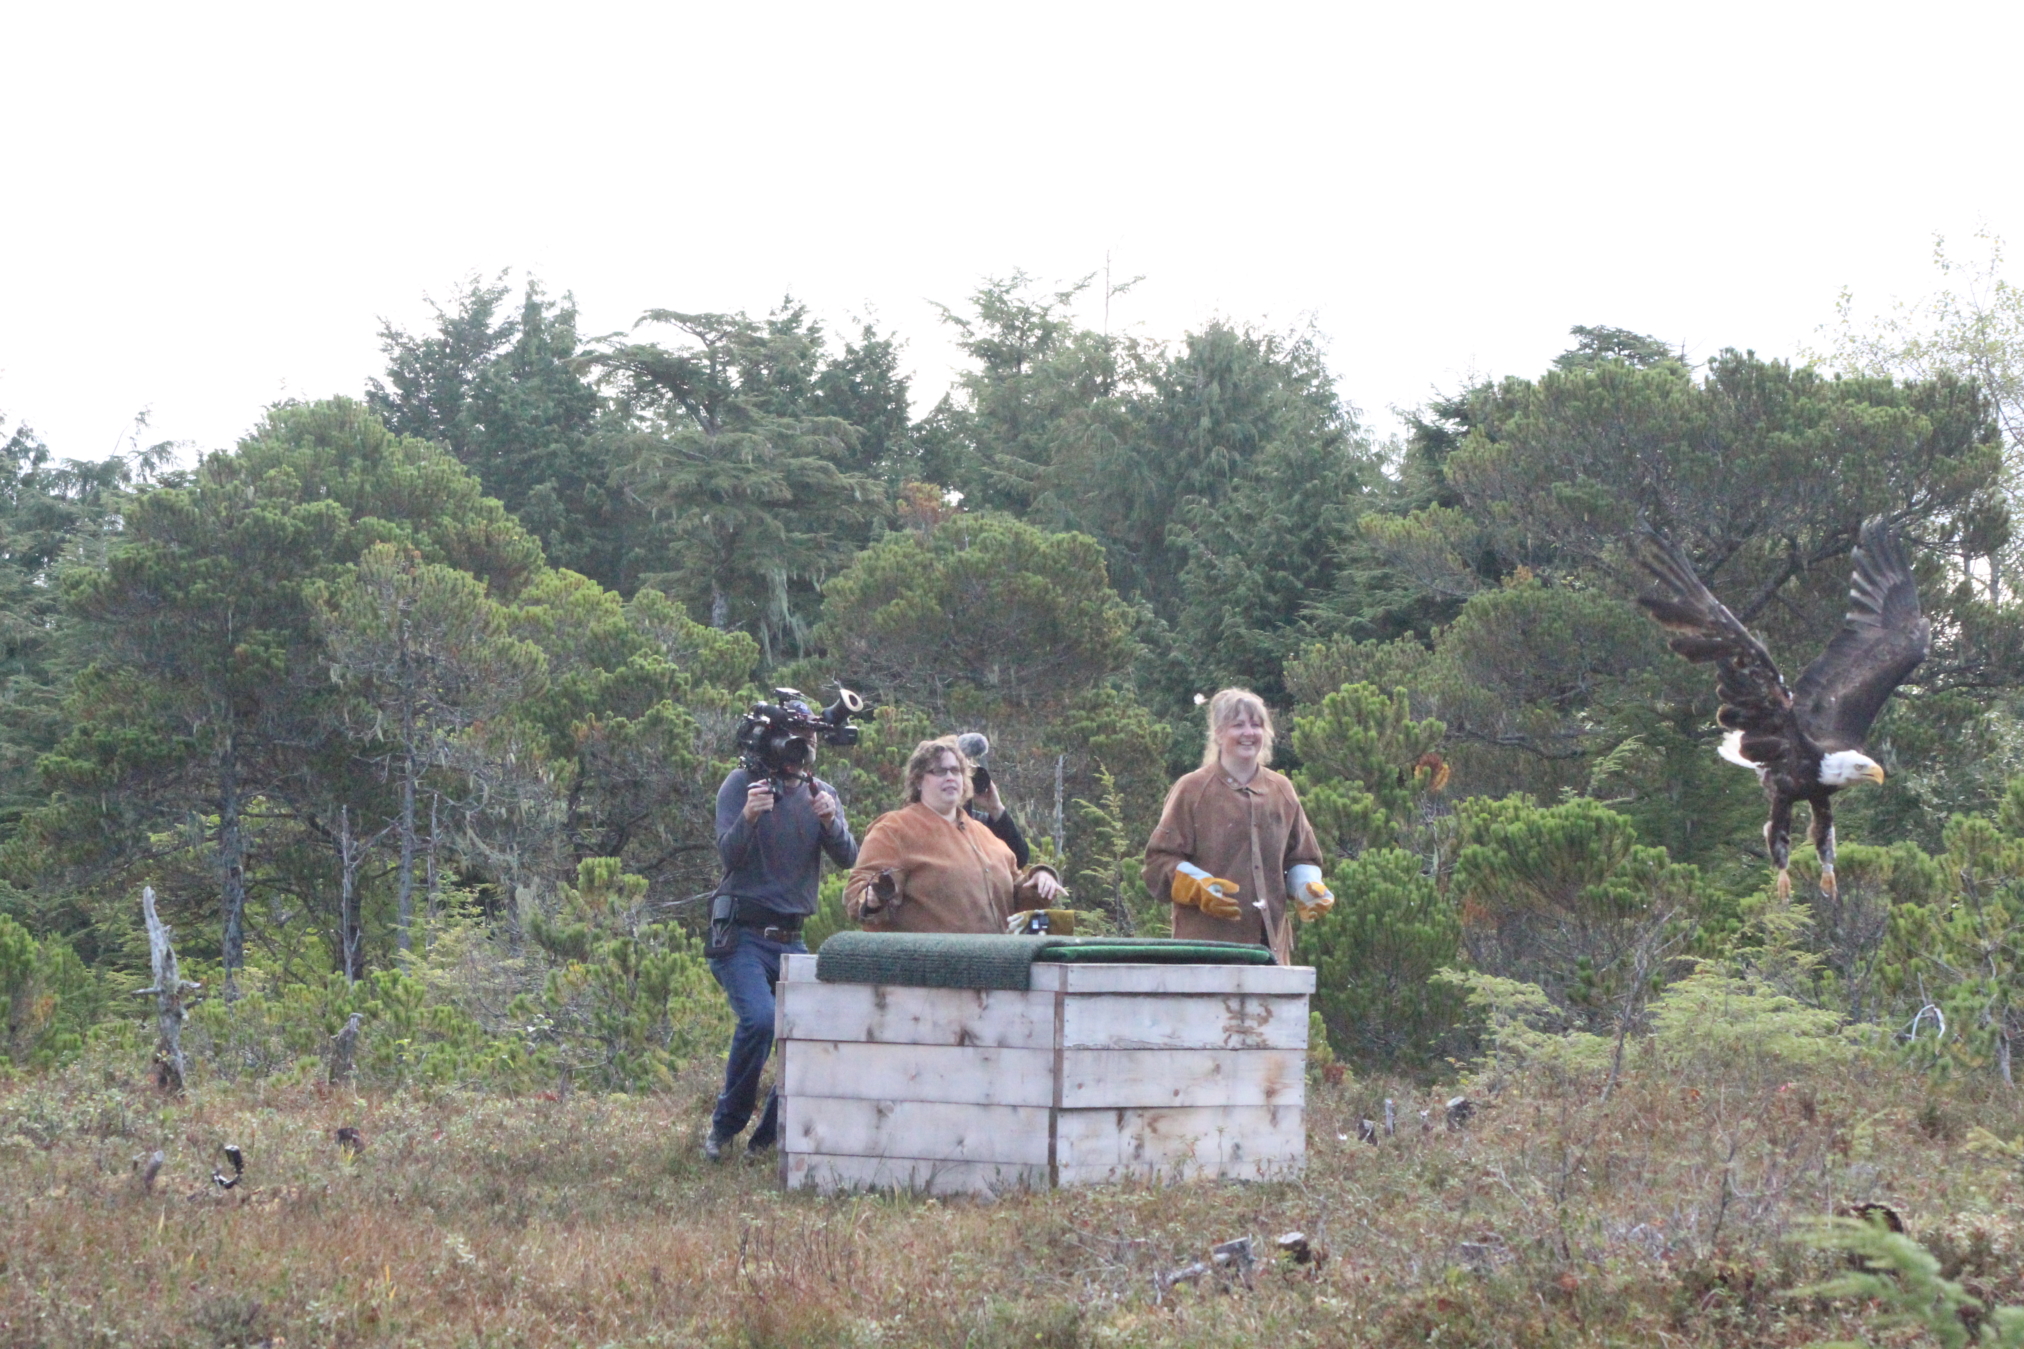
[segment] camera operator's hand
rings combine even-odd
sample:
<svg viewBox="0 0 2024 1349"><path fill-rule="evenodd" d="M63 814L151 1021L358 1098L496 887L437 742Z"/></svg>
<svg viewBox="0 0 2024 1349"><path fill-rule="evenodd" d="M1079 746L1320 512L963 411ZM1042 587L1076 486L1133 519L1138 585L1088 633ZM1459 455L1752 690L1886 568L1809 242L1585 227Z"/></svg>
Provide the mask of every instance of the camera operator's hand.
<svg viewBox="0 0 2024 1349"><path fill-rule="evenodd" d="M775 802L771 782L762 780L749 787L742 813L743 819L748 823L754 822L761 816L774 808Z"/></svg>
<svg viewBox="0 0 2024 1349"><path fill-rule="evenodd" d="M810 787L813 811L818 820L825 828L837 817L838 805L836 798L828 792L817 787L811 782Z"/></svg>
<svg viewBox="0 0 2024 1349"><path fill-rule="evenodd" d="M988 782L986 789L973 795L972 805L983 813L987 819L996 820L1003 814L1005 807L999 794L996 782Z"/></svg>

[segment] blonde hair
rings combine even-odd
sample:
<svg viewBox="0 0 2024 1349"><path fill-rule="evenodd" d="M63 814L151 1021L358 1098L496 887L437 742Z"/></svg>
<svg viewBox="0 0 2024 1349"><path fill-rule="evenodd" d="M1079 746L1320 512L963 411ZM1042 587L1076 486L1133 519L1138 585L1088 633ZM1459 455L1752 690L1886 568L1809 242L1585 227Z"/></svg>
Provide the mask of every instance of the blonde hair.
<svg viewBox="0 0 2024 1349"><path fill-rule="evenodd" d="M1261 697L1248 690L1232 687L1217 692L1208 702L1207 732L1202 767L1214 767L1219 761L1218 732L1233 723L1243 714L1248 712L1259 721L1263 729L1259 761L1261 765L1270 765L1275 737L1271 715Z"/></svg>
<svg viewBox="0 0 2024 1349"><path fill-rule="evenodd" d="M954 758L960 771L962 792L959 804L966 804L972 799L974 765L958 746L957 737L952 735L919 742L906 763L906 800L911 803L920 801L922 785L928 771L935 766L944 751Z"/></svg>

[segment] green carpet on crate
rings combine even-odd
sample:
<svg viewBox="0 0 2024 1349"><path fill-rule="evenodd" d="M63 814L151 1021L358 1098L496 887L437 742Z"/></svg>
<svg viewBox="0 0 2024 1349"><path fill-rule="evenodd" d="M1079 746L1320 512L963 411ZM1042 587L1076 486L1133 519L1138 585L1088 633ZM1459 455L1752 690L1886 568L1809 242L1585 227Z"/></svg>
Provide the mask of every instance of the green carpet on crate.
<svg viewBox="0 0 2024 1349"><path fill-rule="evenodd" d="M1026 990L1031 986L1031 966L1037 961L1050 963L1273 964L1272 954L1266 947L1222 942L1148 938L885 933L846 931L828 937L818 952L817 976L820 981L955 988Z"/></svg>

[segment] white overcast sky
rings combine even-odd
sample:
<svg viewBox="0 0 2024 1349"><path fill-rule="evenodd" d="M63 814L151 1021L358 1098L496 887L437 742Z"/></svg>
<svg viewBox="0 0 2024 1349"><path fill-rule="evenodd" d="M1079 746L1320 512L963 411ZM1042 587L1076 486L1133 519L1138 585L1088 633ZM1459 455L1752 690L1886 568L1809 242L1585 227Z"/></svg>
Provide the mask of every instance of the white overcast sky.
<svg viewBox="0 0 2024 1349"><path fill-rule="evenodd" d="M1576 323L1630 326L1705 355L1731 345L1788 355L1828 318L1842 286L1875 303L1932 288L1931 237L2024 233L2014 66L2024 26L2019 4L1221 4L327 4L51 4L0 5L0 414L34 424L60 456L110 453L138 409L152 409L150 437L227 447L276 399L357 392L379 368L378 320L417 326L466 274L513 268L577 296L587 332L618 330L648 307L764 310L790 291L832 323L869 312L906 339L921 412L948 380L952 357L929 302L959 302L981 277L1022 268L1044 279L1145 274L1112 322L1169 337L1216 315L1282 327L1311 318L1326 336L1341 388L1376 424L1473 374L1537 373Z"/></svg>

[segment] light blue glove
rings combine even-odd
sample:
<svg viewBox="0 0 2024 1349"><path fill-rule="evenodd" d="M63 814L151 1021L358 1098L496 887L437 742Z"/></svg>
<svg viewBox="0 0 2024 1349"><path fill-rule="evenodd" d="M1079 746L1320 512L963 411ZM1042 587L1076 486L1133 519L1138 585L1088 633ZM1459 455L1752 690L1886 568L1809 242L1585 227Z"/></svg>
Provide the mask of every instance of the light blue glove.
<svg viewBox="0 0 2024 1349"><path fill-rule="evenodd" d="M1312 864L1296 864L1286 874L1287 893L1303 922L1312 922L1333 906L1336 899L1322 878L1323 874L1320 868Z"/></svg>

